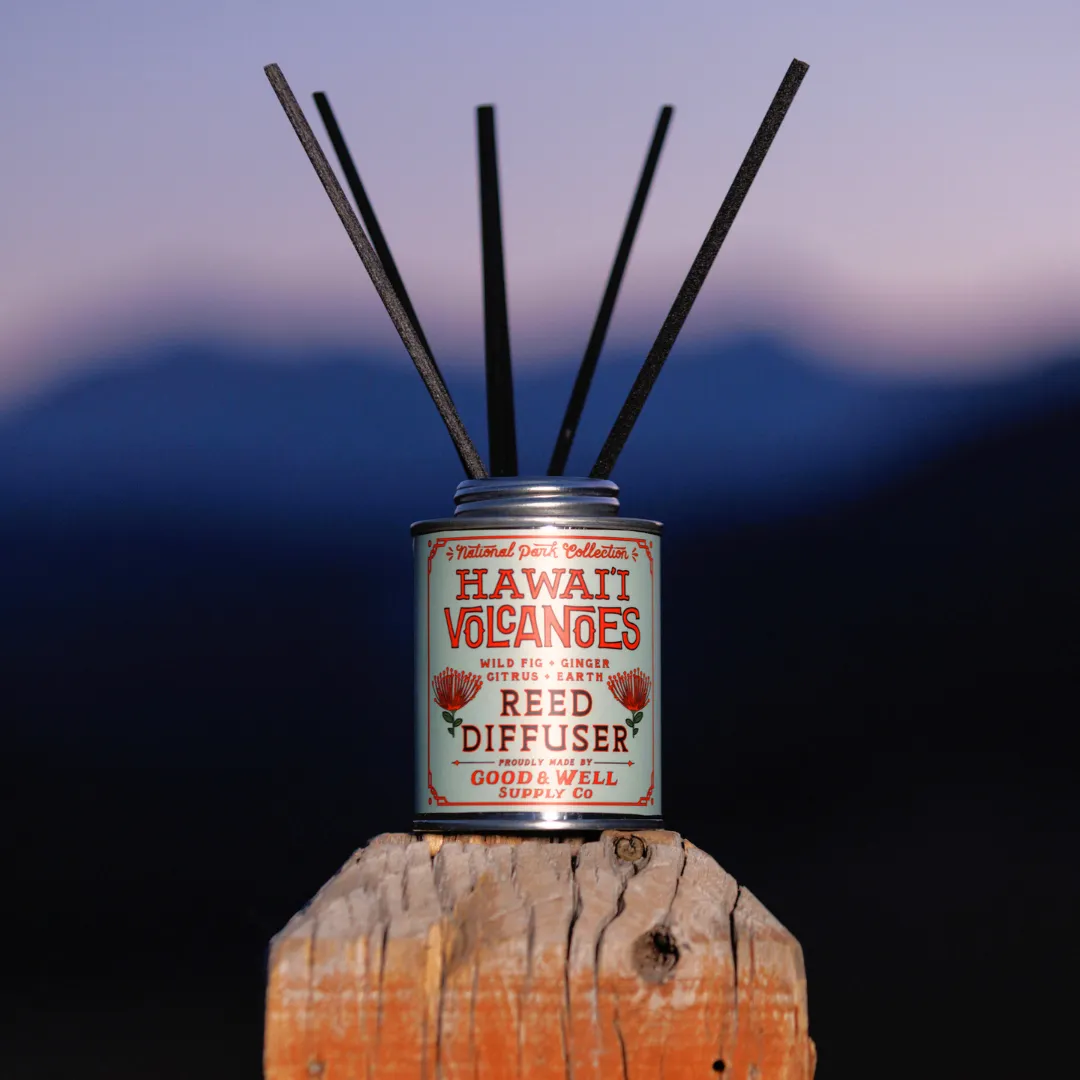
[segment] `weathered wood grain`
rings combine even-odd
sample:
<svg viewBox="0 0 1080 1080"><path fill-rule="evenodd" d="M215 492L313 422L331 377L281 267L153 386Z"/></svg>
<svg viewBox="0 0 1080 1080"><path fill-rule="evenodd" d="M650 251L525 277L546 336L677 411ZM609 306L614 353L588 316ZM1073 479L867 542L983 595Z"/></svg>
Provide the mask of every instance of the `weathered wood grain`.
<svg viewBox="0 0 1080 1080"><path fill-rule="evenodd" d="M358 852L271 943L263 1066L267 1080L323 1080L505 1078L536 1080L678 1080L723 1075L744 1080L812 1080L815 1062L807 1022L807 989L801 949L790 933L706 854L673 832L606 833L594 840L383 835Z"/></svg>

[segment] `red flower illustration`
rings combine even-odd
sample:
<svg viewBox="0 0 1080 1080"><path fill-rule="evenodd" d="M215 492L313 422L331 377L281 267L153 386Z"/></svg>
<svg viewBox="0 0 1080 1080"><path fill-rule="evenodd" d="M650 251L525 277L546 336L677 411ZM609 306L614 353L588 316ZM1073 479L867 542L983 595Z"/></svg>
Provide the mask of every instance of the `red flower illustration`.
<svg viewBox="0 0 1080 1080"><path fill-rule="evenodd" d="M619 703L632 712L642 711L649 702L651 687L651 679L638 668L627 672L621 672L608 678L608 686L614 696Z"/></svg>
<svg viewBox="0 0 1080 1080"><path fill-rule="evenodd" d="M642 719L644 708L649 704L652 679L637 668L630 671L620 672L608 678L607 686L618 702L632 713L626 722L635 738L638 732L638 726Z"/></svg>
<svg viewBox="0 0 1080 1080"><path fill-rule="evenodd" d="M442 716L449 726L448 733L453 737L454 731L463 722L453 715L474 699L483 685L482 678L478 675L448 667L431 679L435 695L434 699L443 711Z"/></svg>

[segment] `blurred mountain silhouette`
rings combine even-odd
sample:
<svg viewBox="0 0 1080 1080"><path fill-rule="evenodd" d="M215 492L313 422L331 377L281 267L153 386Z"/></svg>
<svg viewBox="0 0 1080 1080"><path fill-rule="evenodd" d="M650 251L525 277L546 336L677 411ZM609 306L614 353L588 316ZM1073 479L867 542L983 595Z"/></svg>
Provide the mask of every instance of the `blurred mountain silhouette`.
<svg viewBox="0 0 1080 1080"><path fill-rule="evenodd" d="M92 372L0 419L0 506L29 502L91 504L137 502L216 512L228 517L276 513L401 521L404 510L426 517L449 505L460 470L448 438L408 358L368 358L345 352L293 352L196 340L168 342L79 366ZM668 364L617 467L629 511L657 514L656 506L723 505L725 514L752 517L786 512L873 488L883 479L962 440L1080 398L1080 352L1026 363L1021 373L982 380L901 380L842 371L775 337L751 334L679 350ZM524 370L516 378L523 471L543 472L568 394L571 370ZM607 358L598 371L569 472L587 473L636 370L633 357ZM454 399L483 453L483 382L469 372L450 379Z"/></svg>
<svg viewBox="0 0 1080 1080"><path fill-rule="evenodd" d="M1078 822L1068 736L1080 691L1074 629L1080 618L1080 356L988 382L926 385L847 376L760 335L673 356L618 466L626 511L664 519L664 817L749 885L804 942L822 1077L906 1076L914 1060L941 1077L1000 1068L999 1029L1068 1030L1051 988L1063 967L1059 950L1030 947L1030 921L1011 912L1019 896L1036 896L1045 939L1068 940L1080 888L1069 841ZM321 353L274 365L226 345L180 343L71 384L0 421L0 685L3 689L6 861L30 902L20 913L15 966L29 975L9 984L16 1076L65 1076L92 1059L107 1076L257 1076L265 941L368 835L408 827L411 802L411 597L409 521L448 512L460 466L411 367ZM517 381L522 458L542 470L570 387L568 373L522 374ZM633 372L618 359L602 365L577 468L586 471ZM451 385L471 431L481 435L482 386L459 377ZM72 961L71 941L112 941L107 973ZM1051 1040L1026 1049L1028 1067L1052 1062ZM108 1002L84 1023L86 1001ZM1048 994L1017 995L1019 980ZM55 1038L62 1017L75 1034Z"/></svg>

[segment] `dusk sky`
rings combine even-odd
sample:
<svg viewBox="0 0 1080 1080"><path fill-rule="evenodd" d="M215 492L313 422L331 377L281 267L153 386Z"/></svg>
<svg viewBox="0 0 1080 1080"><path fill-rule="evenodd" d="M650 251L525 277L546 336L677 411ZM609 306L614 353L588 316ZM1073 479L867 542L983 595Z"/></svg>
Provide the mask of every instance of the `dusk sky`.
<svg viewBox="0 0 1080 1080"><path fill-rule="evenodd" d="M1080 141L1074 116L1080 99L1080 7L1075 0L916 0L886 5L847 0L755 4L594 2L411 4L100 1L12 0L0 36L0 141L5 149L0 209L0 407L22 399L107 342L180 328L339 338L388 353L401 346L262 73L265 63L278 62L329 151L310 93L328 92L432 344L444 363L478 365L483 354L474 108L496 104L512 341L516 364L575 361L585 343L660 105L676 110L609 340L647 349L791 58L808 61L809 73L722 252L685 333L699 336L748 322L785 327L829 345L838 362L918 373L991 368L1001 357L1080 335Z"/></svg>

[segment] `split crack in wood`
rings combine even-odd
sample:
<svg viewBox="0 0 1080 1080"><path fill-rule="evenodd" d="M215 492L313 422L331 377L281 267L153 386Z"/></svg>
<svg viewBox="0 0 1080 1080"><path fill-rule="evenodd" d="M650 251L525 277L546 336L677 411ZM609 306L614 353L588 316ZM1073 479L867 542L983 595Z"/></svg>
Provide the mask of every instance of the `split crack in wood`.
<svg viewBox="0 0 1080 1080"><path fill-rule="evenodd" d="M724 1077L811 1080L815 1053L808 1035L805 973L799 943L704 852L672 832L634 834L608 832L593 840L382 835L361 850L275 938L271 947L264 1061L266 1080L303 1080L314 1066L328 1077L525 1077L585 1080L629 1075L667 1078L715 1076L714 1062L725 1062Z"/></svg>

